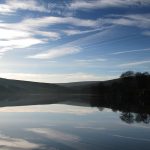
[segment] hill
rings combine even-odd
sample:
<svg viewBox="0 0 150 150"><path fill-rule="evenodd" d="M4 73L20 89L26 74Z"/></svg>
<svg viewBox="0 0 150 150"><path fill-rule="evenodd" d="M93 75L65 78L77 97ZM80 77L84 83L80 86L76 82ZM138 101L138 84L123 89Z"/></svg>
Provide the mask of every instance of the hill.
<svg viewBox="0 0 150 150"><path fill-rule="evenodd" d="M0 94L14 94L19 93L17 94L22 93L20 94L25 93L38 93L45 94L43 93L48 94L57 93L61 93L66 92L66 88L62 86L54 84L42 83L26 81L15 80L0 78Z"/></svg>

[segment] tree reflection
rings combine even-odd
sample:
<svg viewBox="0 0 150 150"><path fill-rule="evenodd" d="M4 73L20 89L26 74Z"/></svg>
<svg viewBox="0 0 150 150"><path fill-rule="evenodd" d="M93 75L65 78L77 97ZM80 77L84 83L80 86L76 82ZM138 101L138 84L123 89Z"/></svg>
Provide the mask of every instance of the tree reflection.
<svg viewBox="0 0 150 150"><path fill-rule="evenodd" d="M132 113L128 112L123 112L120 117L122 121L127 122L125 123L129 123L129 124L134 122L134 115Z"/></svg>
<svg viewBox="0 0 150 150"><path fill-rule="evenodd" d="M125 122L130 124L131 123L135 123L133 122L140 123L146 123L146 124L150 123L150 115L145 113L136 113L126 112L122 112L120 116L120 119Z"/></svg>

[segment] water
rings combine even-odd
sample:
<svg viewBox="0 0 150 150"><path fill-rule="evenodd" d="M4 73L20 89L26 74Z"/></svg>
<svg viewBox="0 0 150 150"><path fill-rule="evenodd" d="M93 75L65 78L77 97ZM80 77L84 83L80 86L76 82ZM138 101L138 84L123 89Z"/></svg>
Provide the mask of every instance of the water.
<svg viewBox="0 0 150 150"><path fill-rule="evenodd" d="M93 107L85 105L80 106L61 104L53 104L49 105L26 106L10 107L0 107L0 149L5 150L72 150L76 149L83 150L134 150L149 150L150 146L150 133L149 114L141 114L132 113L128 112L124 113L117 111L112 111L111 109L99 107Z"/></svg>

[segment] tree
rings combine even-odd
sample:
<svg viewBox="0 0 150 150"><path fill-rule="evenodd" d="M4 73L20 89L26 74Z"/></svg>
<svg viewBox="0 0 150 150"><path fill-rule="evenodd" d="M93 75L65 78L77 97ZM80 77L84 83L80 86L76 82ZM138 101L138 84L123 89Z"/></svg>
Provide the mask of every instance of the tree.
<svg viewBox="0 0 150 150"><path fill-rule="evenodd" d="M134 122L134 117L133 113L129 112L123 112L120 117L121 120L127 123L129 123L129 124Z"/></svg>
<svg viewBox="0 0 150 150"><path fill-rule="evenodd" d="M122 73L120 77L123 78L127 77L131 77L135 76L135 73L132 71L128 71L123 73Z"/></svg>
<svg viewBox="0 0 150 150"><path fill-rule="evenodd" d="M140 77L143 76L143 73L139 72L136 72L135 75L136 77Z"/></svg>
<svg viewBox="0 0 150 150"><path fill-rule="evenodd" d="M149 72L144 72L143 75L146 76L150 76Z"/></svg>

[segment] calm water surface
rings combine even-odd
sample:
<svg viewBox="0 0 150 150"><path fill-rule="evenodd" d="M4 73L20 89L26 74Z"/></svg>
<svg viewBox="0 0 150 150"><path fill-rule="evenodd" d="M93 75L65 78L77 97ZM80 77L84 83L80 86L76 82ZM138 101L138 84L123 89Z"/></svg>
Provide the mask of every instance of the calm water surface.
<svg viewBox="0 0 150 150"><path fill-rule="evenodd" d="M7 150L72 150L76 149L83 150L134 150L149 150L150 146L150 125L148 119L140 121L138 119L139 116L136 114L124 114L120 112L114 112L110 109L84 106L74 106L62 104L54 104L50 105L26 106L10 107L6 107L0 108L0 149Z"/></svg>

